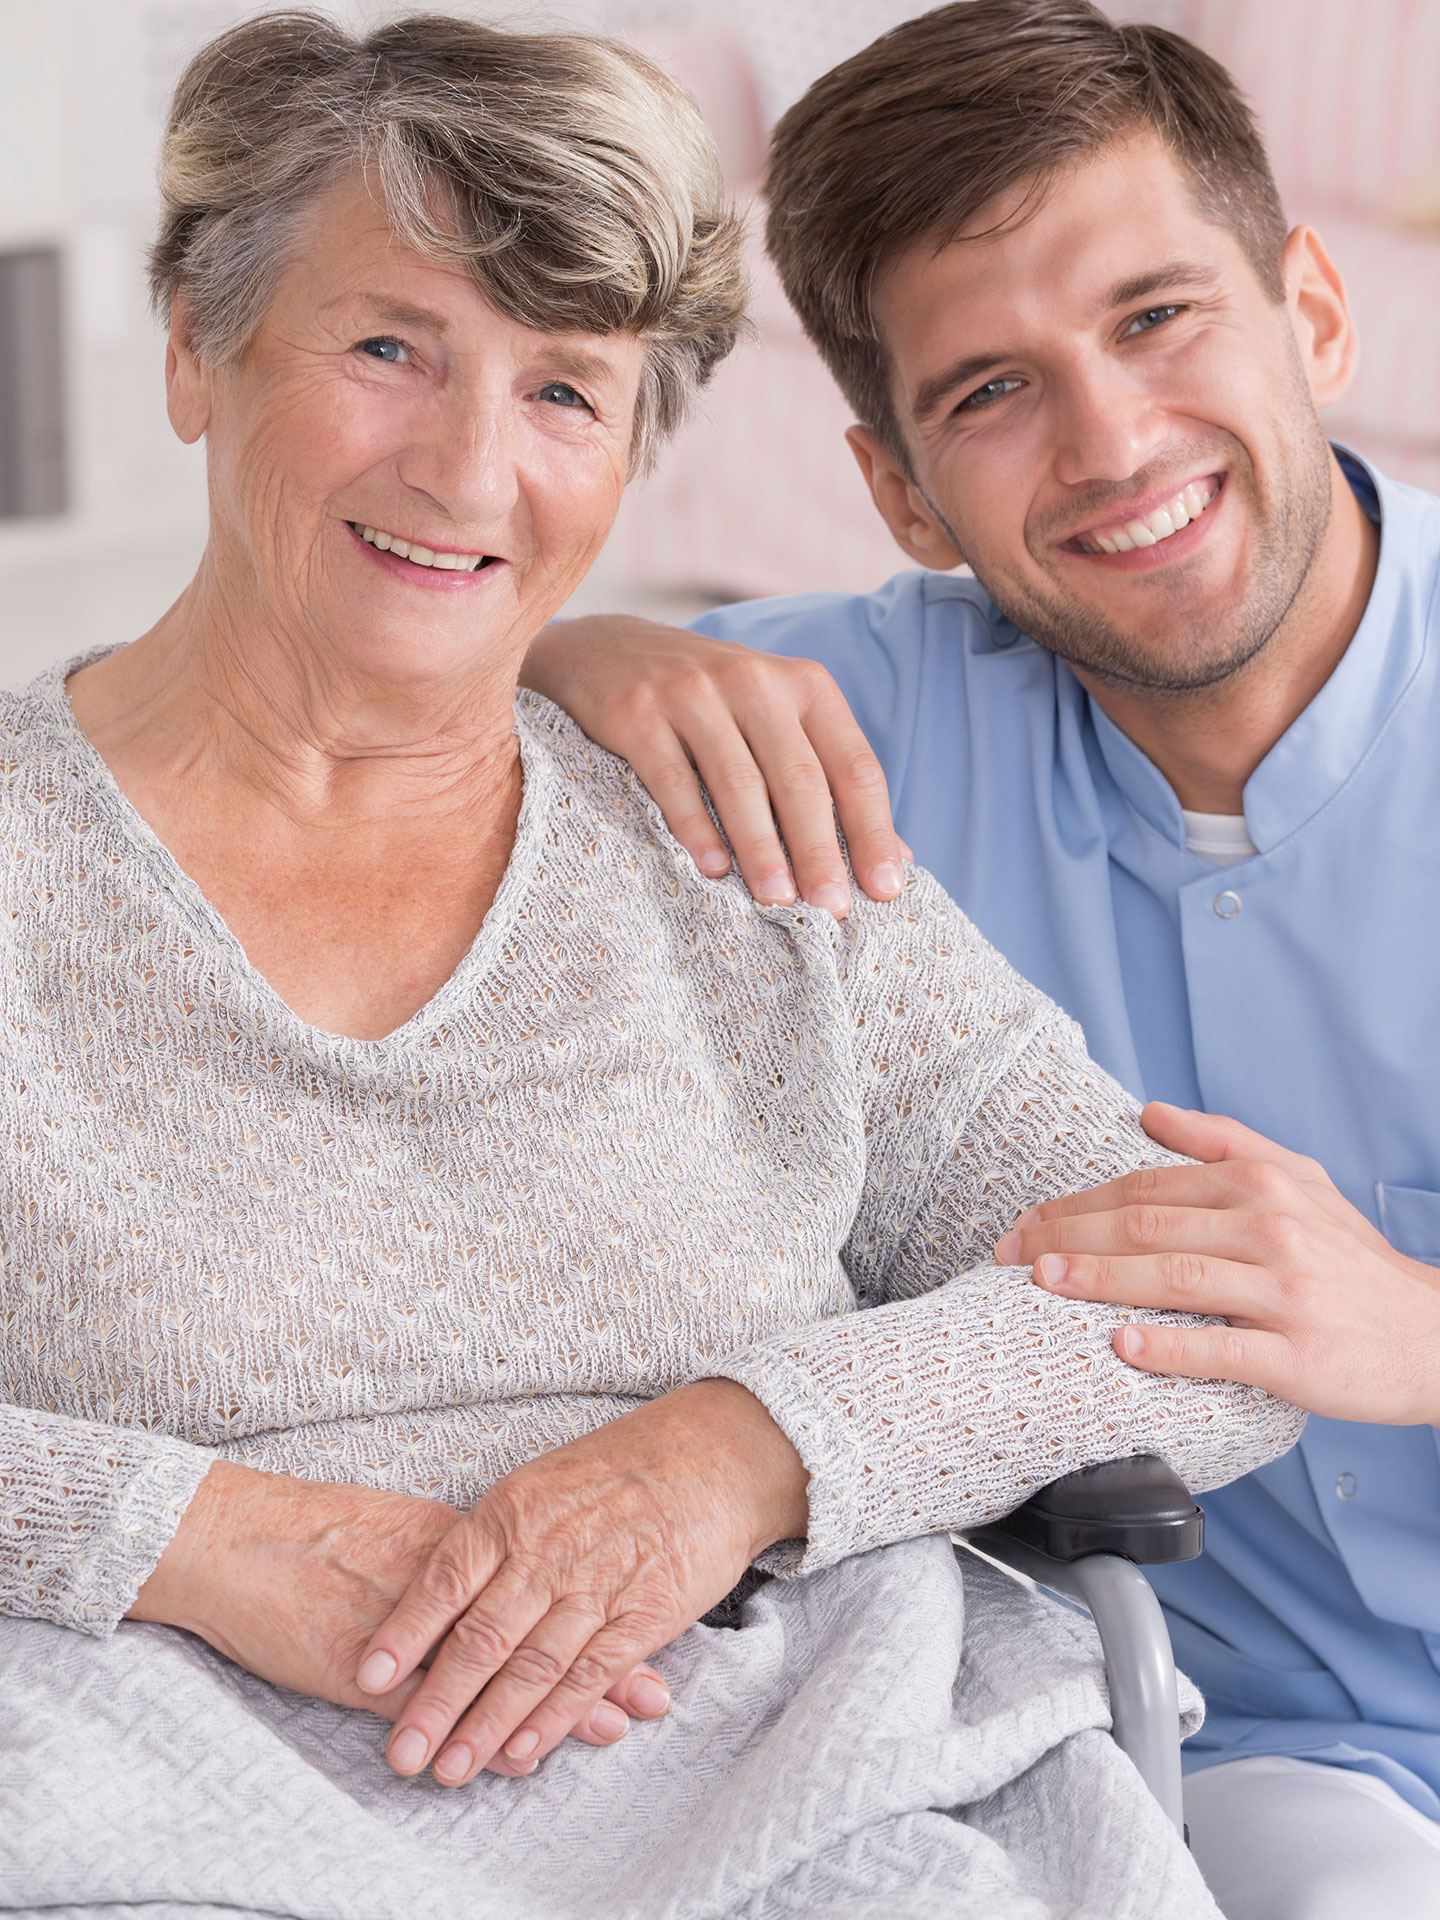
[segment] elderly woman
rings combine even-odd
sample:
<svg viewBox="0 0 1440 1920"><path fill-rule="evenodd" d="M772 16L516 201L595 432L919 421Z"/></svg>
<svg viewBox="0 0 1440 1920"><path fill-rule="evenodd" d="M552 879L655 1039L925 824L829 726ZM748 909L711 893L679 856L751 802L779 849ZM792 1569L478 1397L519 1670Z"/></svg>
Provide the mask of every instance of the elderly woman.
<svg viewBox="0 0 1440 1920"><path fill-rule="evenodd" d="M736 236L703 132L683 95L624 47L413 18L354 41L319 15L271 14L216 41L182 80L165 144L154 290L169 315L168 400L176 432L207 444L212 536L193 584L139 641L62 667L2 703L0 1603L7 1775L0 1886L7 1911L395 1916L856 1913L1212 1912L1180 1848L1110 1742L1089 1630L985 1570L961 1582L947 1530L998 1514L1073 1465L1151 1447L1208 1487L1284 1448L1296 1416L1251 1389L1132 1372L1111 1351L1114 1312L1058 1299L988 1259L1019 1208L1153 1158L1128 1100L1087 1061L1077 1031L999 961L923 873L892 907L860 901L845 924L698 876L629 771L517 682L525 650L600 550L625 487L735 337L741 298Z"/></svg>

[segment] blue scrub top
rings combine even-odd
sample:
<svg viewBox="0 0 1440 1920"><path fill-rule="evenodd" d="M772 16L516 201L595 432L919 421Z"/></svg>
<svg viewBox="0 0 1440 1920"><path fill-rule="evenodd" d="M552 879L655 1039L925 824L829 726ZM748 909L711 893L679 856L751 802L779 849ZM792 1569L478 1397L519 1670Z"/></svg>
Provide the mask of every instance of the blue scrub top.
<svg viewBox="0 0 1440 1920"><path fill-rule="evenodd" d="M900 832L1000 951L1082 1023L1092 1054L1136 1094L1226 1114L1321 1162L1342 1191L1402 1252L1440 1265L1440 500L1388 481L1337 448L1355 492L1382 527L1379 569L1364 620L1334 675L1249 779L1243 804L1256 855L1222 870L1187 851L1180 803L1162 774L1094 704L1065 664L1007 622L975 580L913 571L868 596L822 593L715 609L695 628L766 651L821 661L835 677L886 769ZM1285 1753L1369 1771L1392 1783L1416 1809L1440 1819L1440 1436L1431 1427L1388 1428L1313 1417L1290 1455L1205 1498L1208 1550L1197 1563L1154 1571L1181 1664L1206 1692L1210 1717L1185 1754L1191 1768L1254 1753Z"/></svg>

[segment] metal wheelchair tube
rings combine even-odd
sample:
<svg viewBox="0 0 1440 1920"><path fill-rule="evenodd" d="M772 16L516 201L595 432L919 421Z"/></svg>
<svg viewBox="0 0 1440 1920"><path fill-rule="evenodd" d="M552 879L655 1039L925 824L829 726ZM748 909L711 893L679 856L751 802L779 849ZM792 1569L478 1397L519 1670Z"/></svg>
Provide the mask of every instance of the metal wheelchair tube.
<svg viewBox="0 0 1440 1920"><path fill-rule="evenodd" d="M1104 1655L1114 1735L1183 1839L1185 1833L1176 1674L1167 1627L1159 1601L1140 1567L1118 1555L1098 1553L1076 1560L1066 1568L1094 1620Z"/></svg>

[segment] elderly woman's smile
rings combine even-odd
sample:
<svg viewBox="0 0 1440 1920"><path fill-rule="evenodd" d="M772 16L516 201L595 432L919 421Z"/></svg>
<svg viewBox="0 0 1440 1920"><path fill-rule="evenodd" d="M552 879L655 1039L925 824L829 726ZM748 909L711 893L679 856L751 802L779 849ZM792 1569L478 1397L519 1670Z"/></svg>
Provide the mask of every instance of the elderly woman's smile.
<svg viewBox="0 0 1440 1920"><path fill-rule="evenodd" d="M500 313L466 273L421 256L395 236L374 181L358 173L335 184L308 212L303 239L254 338L235 364L211 371L188 350L182 330L172 350L171 414L185 438L205 433L210 460L215 555L231 572L249 573L270 617L285 630L318 626L354 666L412 663L424 674L493 667L497 649L515 669L527 640L563 603L595 559L613 521L634 461L636 400L646 349L636 334L542 333Z"/></svg>

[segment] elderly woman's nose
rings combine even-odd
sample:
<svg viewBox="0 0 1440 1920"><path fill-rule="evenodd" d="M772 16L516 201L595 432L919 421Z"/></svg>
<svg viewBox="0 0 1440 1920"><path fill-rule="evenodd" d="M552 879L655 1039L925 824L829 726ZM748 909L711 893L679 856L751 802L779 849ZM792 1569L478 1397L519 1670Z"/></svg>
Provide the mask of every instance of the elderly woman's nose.
<svg viewBox="0 0 1440 1920"><path fill-rule="evenodd" d="M431 495L454 519L480 522L506 512L514 505L520 490L520 458L514 435L495 411L466 410L443 416L432 429L408 448L399 463L401 479L408 485Z"/></svg>

